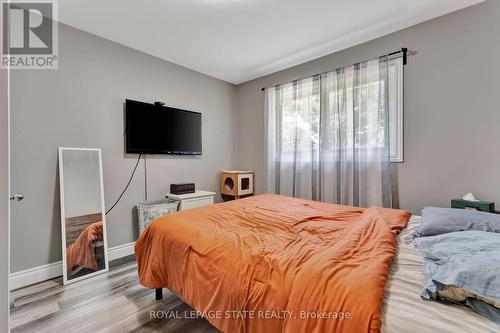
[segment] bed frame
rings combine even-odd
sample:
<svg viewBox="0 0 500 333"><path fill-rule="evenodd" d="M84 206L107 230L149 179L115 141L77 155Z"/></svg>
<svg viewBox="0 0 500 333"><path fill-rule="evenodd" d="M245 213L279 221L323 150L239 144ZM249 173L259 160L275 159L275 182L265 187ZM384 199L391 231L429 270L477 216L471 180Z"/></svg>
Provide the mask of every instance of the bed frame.
<svg viewBox="0 0 500 333"><path fill-rule="evenodd" d="M161 300L163 297L162 288L158 288L156 289L155 290L155 299L157 300Z"/></svg>

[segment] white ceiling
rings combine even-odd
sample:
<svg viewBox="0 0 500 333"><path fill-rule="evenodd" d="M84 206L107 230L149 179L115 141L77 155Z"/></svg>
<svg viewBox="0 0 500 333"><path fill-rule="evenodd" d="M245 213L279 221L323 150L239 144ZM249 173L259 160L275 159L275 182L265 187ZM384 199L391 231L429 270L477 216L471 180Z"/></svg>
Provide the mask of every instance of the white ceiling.
<svg viewBox="0 0 500 333"><path fill-rule="evenodd" d="M484 1L480 0L147 0L59 0L59 20L66 24L169 61L226 81L237 84L335 52L430 19Z"/></svg>

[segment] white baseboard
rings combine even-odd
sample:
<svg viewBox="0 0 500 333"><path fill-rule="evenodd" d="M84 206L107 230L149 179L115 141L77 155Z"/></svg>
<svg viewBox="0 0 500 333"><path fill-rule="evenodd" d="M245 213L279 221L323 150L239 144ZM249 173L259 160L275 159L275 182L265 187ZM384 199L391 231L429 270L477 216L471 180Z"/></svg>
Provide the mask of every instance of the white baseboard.
<svg viewBox="0 0 500 333"><path fill-rule="evenodd" d="M111 261L122 258L127 256L132 255L135 253L134 246L135 248L135 242L130 242L132 243L129 243L110 248L108 250L108 260Z"/></svg>
<svg viewBox="0 0 500 333"><path fill-rule="evenodd" d="M58 261L58 262L36 267L21 271L10 274L10 290L12 290L40 282L62 276L62 261Z"/></svg>
<svg viewBox="0 0 500 333"><path fill-rule="evenodd" d="M21 288L26 286L62 276L62 261L52 263L32 268L10 274L10 290ZM131 243L125 244L114 247L108 249L108 260L111 261L134 254L135 241Z"/></svg>

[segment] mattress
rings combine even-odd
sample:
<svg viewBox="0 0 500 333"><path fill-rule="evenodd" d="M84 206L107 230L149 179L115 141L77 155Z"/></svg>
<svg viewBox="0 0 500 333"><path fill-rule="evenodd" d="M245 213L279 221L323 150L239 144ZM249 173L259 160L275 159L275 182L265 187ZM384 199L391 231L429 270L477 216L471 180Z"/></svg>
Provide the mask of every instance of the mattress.
<svg viewBox="0 0 500 333"><path fill-rule="evenodd" d="M420 292L425 285L425 279L422 269L422 258L419 251L412 243L412 237L419 227L421 220L421 216L412 216L407 226L397 237L397 251L385 289L382 313L382 332L389 333L412 332L412 333L445 332L469 332L473 333L482 332L500 332L500 326L478 314L465 306L444 304L421 299Z"/></svg>

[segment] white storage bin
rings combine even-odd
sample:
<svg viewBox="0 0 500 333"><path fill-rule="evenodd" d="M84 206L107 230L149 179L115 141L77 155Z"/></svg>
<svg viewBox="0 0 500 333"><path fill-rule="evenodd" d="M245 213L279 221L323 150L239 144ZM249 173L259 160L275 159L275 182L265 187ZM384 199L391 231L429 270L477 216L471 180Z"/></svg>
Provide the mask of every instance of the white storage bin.
<svg viewBox="0 0 500 333"><path fill-rule="evenodd" d="M178 205L179 201L167 200L160 200L156 201L150 201L138 204L137 206L138 216L138 223L139 235L153 222L157 219L161 217L172 213L177 212Z"/></svg>

